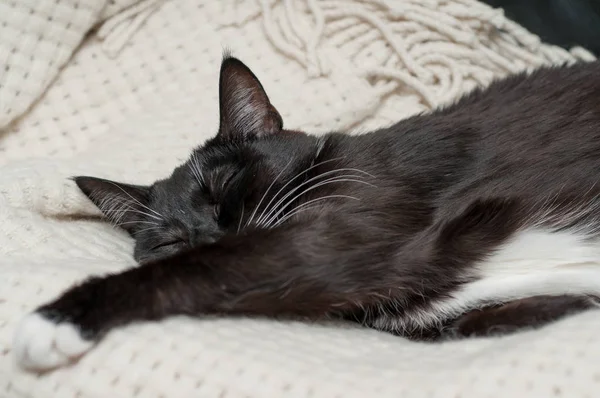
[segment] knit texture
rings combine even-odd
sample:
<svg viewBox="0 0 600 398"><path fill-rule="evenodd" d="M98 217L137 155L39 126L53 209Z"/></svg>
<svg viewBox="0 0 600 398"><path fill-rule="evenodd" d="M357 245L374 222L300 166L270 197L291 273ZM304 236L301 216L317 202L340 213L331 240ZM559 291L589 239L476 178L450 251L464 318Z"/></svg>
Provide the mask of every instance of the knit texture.
<svg viewBox="0 0 600 398"><path fill-rule="evenodd" d="M462 93L501 76L545 64L594 58L582 48L569 51L546 45L497 11L473 0L286 0L178 0L174 1L138 0L75 0L55 1L15 0L0 2L0 122L0 397L128 397L408 397L502 398L507 397L596 397L600 388L600 319L595 311L534 331L506 337L437 344L421 344L355 326L240 319L194 319L179 317L160 322L139 324L113 331L77 364L39 376L21 371L14 364L10 346L16 322L30 311L86 276L132 267L132 239L101 221L97 210L67 177L84 174L136 183L148 183L165 176L188 156L191 149L216 133L218 122L218 72L222 51L226 46L254 70L289 128L321 134L335 129L357 134L451 101Z"/></svg>

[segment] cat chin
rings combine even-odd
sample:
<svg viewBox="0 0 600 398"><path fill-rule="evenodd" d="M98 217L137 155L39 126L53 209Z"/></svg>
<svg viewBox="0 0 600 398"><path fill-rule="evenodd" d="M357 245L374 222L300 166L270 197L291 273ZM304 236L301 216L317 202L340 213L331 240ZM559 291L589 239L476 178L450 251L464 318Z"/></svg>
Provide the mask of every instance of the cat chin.
<svg viewBox="0 0 600 398"><path fill-rule="evenodd" d="M22 319L16 330L13 343L14 355L19 366L25 369L35 371L43 371L67 365L75 361L94 346L94 341L87 340L82 337L78 327L72 323L64 322L56 322L45 317L38 312L34 312Z"/></svg>

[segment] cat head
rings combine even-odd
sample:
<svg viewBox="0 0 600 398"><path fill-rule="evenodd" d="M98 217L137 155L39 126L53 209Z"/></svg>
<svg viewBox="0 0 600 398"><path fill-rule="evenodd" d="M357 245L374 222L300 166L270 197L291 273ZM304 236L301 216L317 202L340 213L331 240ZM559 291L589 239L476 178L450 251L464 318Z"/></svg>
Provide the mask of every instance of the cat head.
<svg viewBox="0 0 600 398"><path fill-rule="evenodd" d="M73 178L77 185L101 211L107 219L126 231L135 239L134 258L141 263L167 256L192 247L213 242L225 235L239 233L247 228L268 227L284 217L284 212L275 211L278 200L301 182L302 178L293 179L312 165L319 144L316 138L300 132L284 130L281 116L272 104L256 76L239 60L228 56L222 61L219 84L220 125L216 136L194 151L188 161L174 170L170 177L148 186L133 185L93 177L81 176Z"/></svg>

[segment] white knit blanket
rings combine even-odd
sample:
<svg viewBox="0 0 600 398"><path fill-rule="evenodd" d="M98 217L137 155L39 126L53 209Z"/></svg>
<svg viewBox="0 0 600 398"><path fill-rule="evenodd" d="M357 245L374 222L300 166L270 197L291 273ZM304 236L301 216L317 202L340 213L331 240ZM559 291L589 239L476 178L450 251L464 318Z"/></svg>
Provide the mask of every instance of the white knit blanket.
<svg viewBox="0 0 600 398"><path fill-rule="evenodd" d="M595 311L565 320L540 330L506 337L437 344L422 344L356 327L255 320L173 318L163 322L140 324L116 330L74 366L39 375L23 372L14 365L10 346L16 322L25 314L84 277L133 266L131 238L102 222L96 209L67 178L73 175L86 174L137 183L148 183L165 175L217 129L217 78L222 49L227 46L256 72L288 127L319 133L341 129L356 133L384 125L456 98L460 93L493 78L546 63L593 58L581 48L569 52L546 45L495 10L471 0L217 0L60 0L0 0L0 308L0 397L72 398L163 397L453 397L467 398L544 397L598 397L600 393L600 318Z"/></svg>

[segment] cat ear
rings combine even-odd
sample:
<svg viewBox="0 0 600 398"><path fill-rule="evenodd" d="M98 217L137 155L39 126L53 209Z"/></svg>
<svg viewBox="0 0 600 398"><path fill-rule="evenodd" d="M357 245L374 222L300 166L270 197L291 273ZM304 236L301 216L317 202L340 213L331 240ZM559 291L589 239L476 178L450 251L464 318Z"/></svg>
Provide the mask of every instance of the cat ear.
<svg viewBox="0 0 600 398"><path fill-rule="evenodd" d="M144 186L130 185L93 177L83 176L73 177L73 179L82 192L97 206L107 219L114 223L125 230L131 233L136 225L139 224L141 212L150 214L154 218L151 211L147 208L149 188Z"/></svg>
<svg viewBox="0 0 600 398"><path fill-rule="evenodd" d="M259 81L249 68L236 58L225 56L221 66L219 87L220 117L219 135L225 138L233 140L243 140L278 133L284 128L282 118L270 102L268 97Z"/></svg>

